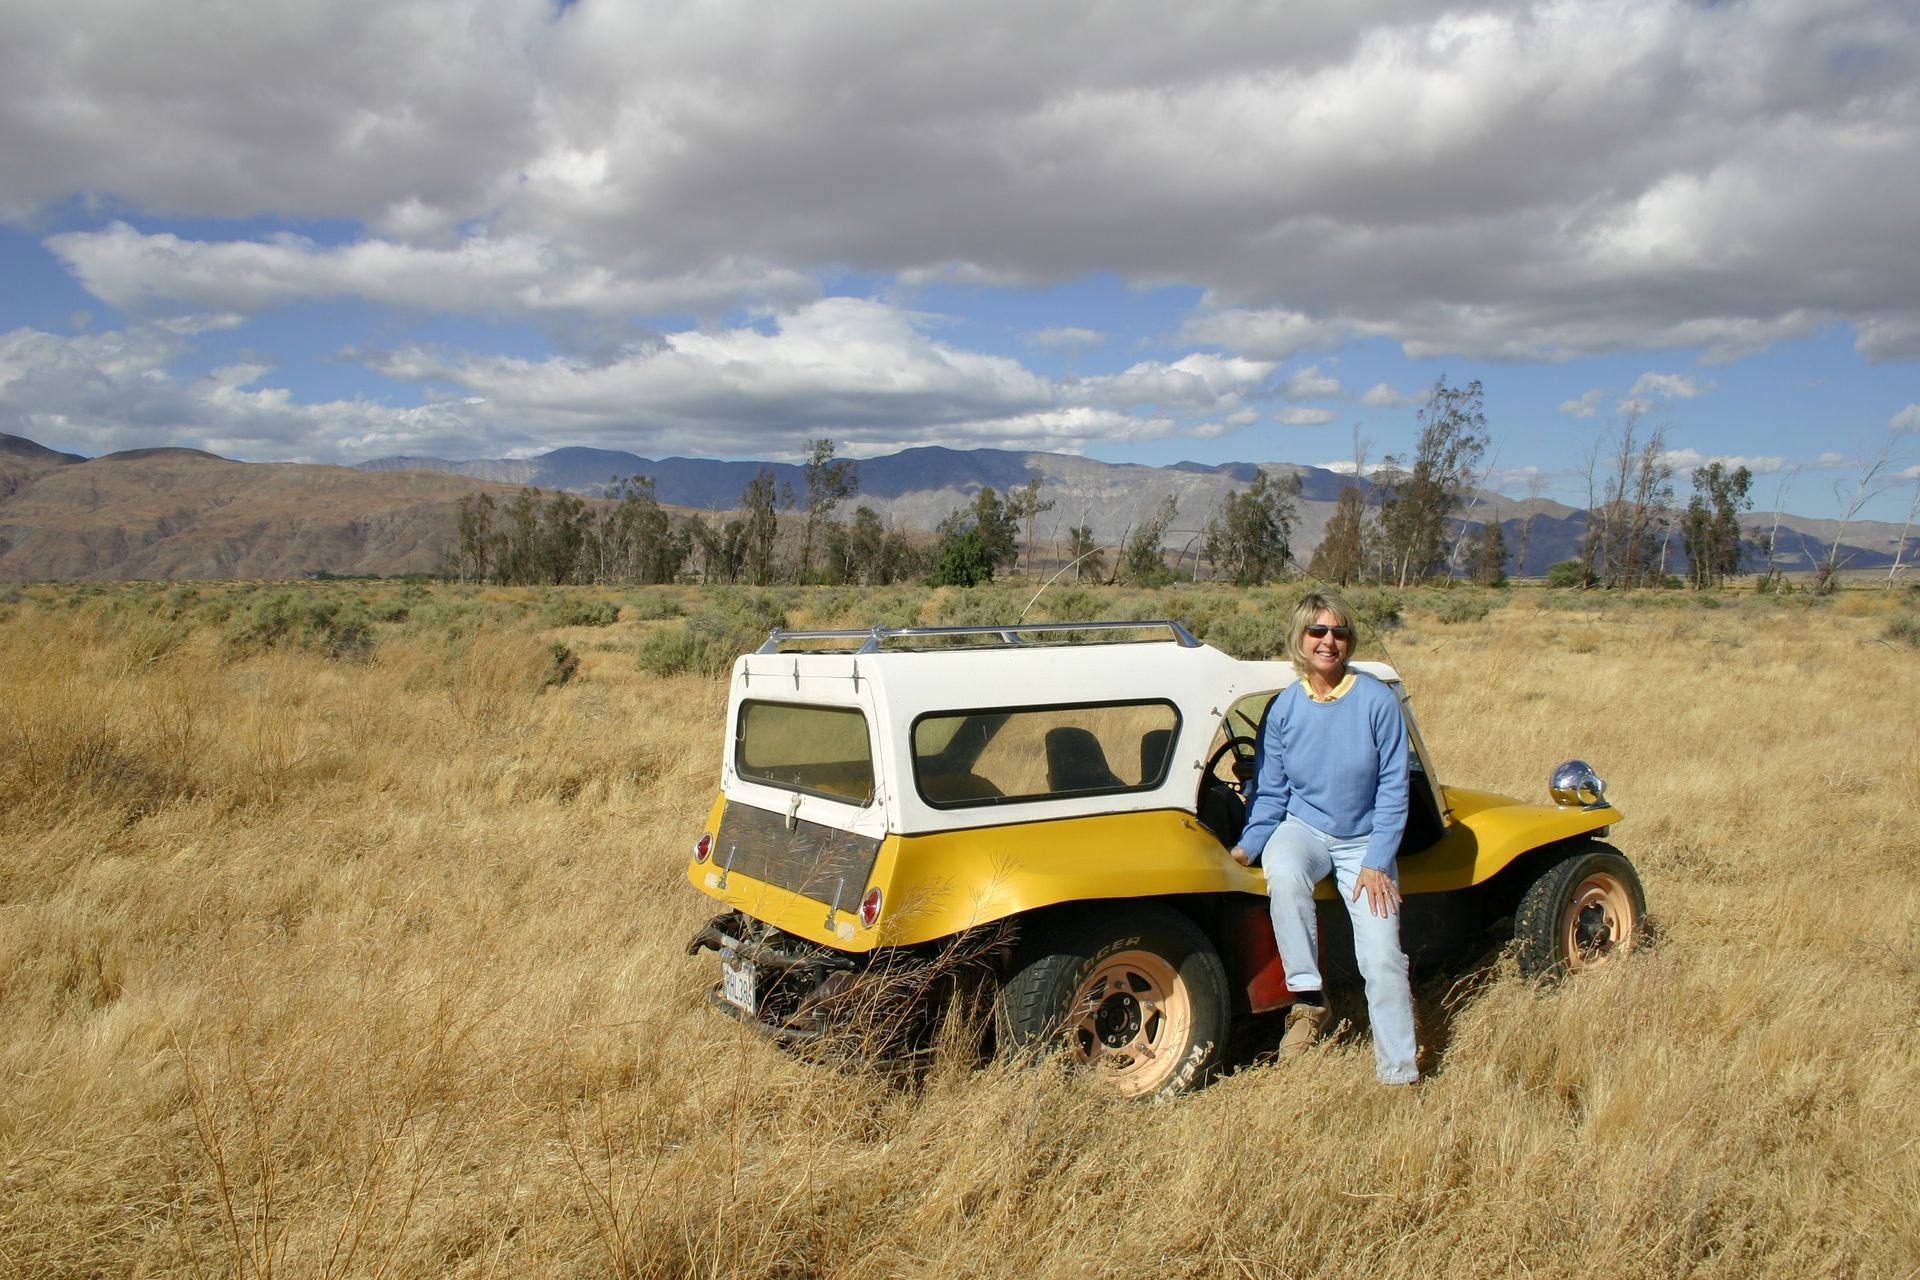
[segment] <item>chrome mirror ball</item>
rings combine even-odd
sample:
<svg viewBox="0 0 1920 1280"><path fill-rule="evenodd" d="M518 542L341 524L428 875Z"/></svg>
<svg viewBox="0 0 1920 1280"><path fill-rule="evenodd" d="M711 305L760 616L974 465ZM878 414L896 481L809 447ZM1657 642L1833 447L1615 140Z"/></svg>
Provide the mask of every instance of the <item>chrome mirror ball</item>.
<svg viewBox="0 0 1920 1280"><path fill-rule="evenodd" d="M1606 804L1604 797L1605 783L1587 762L1575 759L1563 762L1552 771L1549 784L1550 793L1555 804L1563 806L1578 806L1585 809L1601 808Z"/></svg>

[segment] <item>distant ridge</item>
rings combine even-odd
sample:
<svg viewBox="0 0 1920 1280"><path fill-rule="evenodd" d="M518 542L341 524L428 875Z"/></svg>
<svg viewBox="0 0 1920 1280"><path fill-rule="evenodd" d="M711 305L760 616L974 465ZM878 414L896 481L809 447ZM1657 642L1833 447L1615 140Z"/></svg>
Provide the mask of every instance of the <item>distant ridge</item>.
<svg viewBox="0 0 1920 1280"><path fill-rule="evenodd" d="M663 505L716 518L736 510L747 482L763 467L801 496L805 477L797 464L674 457L655 460L611 449L565 448L527 459L384 458L352 468L304 464L239 462L201 450L167 447L127 450L94 459L56 451L22 437L0 434L0 579L298 577L314 573L383 574L435 571L457 540L457 504L470 493L485 492L506 504L524 487L598 495L617 479L650 475ZM1281 463L1180 463L1164 467L1104 462L1078 455L928 445L857 461L859 492L837 512L842 520L863 504L897 527L930 529L989 485L1004 495L1039 475L1050 508L1032 526L1041 555L1059 555L1072 528L1085 524L1098 542L1118 545L1169 496L1179 512L1164 541L1191 566L1225 497L1262 474L1301 481L1293 554L1304 562L1319 542L1340 492L1355 480L1323 468ZM1588 513L1556 503L1483 494L1465 516L1468 528L1497 517L1511 551L1526 541L1526 562L1511 571L1530 576L1578 553ZM1776 563L1786 569L1807 569L1824 559L1839 523L1782 515ZM1890 524L1857 521L1845 529L1840 561L1850 569L1886 569L1905 530ZM1763 512L1742 521L1749 535L1768 532L1776 517ZM1920 535L1909 535L1905 560L1920 560ZM1676 537L1670 562L1682 563Z"/></svg>
<svg viewBox="0 0 1920 1280"><path fill-rule="evenodd" d="M58 452L26 438L8 434L0 433L0 456L42 461L56 465L82 462L88 460L81 455Z"/></svg>
<svg viewBox="0 0 1920 1280"><path fill-rule="evenodd" d="M189 457L225 462L235 461L213 453L196 449L170 446L119 451L103 455L94 461L126 461Z"/></svg>

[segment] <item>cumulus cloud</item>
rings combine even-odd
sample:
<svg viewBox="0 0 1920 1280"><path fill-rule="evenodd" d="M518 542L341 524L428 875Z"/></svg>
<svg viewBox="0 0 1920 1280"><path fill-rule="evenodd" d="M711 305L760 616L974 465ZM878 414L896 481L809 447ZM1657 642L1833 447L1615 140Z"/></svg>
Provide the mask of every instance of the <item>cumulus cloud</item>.
<svg viewBox="0 0 1920 1280"><path fill-rule="evenodd" d="M197 378L176 378L169 369L193 348L197 335L238 324L238 317L156 322L95 335L65 336L21 328L0 336L0 419L11 419L30 438L91 454L162 444L186 445L238 457L331 461L354 456L354 441L379 440L385 452L407 452L410 441L445 442L454 419L454 405L401 410L361 400L299 403L283 388L255 385L271 371L260 363L231 364Z"/></svg>
<svg viewBox="0 0 1920 1280"><path fill-rule="evenodd" d="M1222 346L1260 358L1283 361L1309 348L1334 346L1347 335L1337 326L1325 324L1299 312L1275 309L1215 308L1205 305L1190 315L1180 335L1184 341Z"/></svg>
<svg viewBox="0 0 1920 1280"><path fill-rule="evenodd" d="M157 319L109 333L68 337L22 328L0 339L0 415L19 422L28 434L92 452L157 443L188 444L246 457L351 460L391 453L509 454L565 442L725 454L776 454L797 439L828 433L850 451L881 452L935 439L960 446L1080 450L1100 442L1149 440L1209 427L1193 416L1220 413L1239 426L1258 414L1242 401L1262 388L1272 365L1203 353L1170 363L1143 362L1115 376L1055 383L1011 359L956 347L929 336L930 318L870 300L830 297L754 324L662 334L599 360L564 354L537 358L452 350L417 344L362 355L379 374L423 388L424 407L410 411L358 400L301 404L273 382L272 365L255 358L227 362L196 378L178 379L169 371L192 353L197 334L242 323L239 316Z"/></svg>
<svg viewBox="0 0 1920 1280"><path fill-rule="evenodd" d="M209 13L189 14L157 0L74 0L57 5L23 4L0 7L0 211L19 217L82 192L170 214L244 217L260 213L373 220L386 211L432 205L437 226L484 211L515 191L518 176L553 148L539 108L548 85L538 63L554 22L550 0L397 0L346 0L317 6L268 0L219 12L217 40L208 36Z"/></svg>
<svg viewBox="0 0 1920 1280"><path fill-rule="evenodd" d="M1300 406L1290 406L1277 412L1274 417L1284 425L1295 426L1318 426L1334 421L1338 416L1333 410Z"/></svg>
<svg viewBox="0 0 1920 1280"><path fill-rule="evenodd" d="M1702 379L1684 375L1647 372L1638 378L1628 394L1633 397L1645 397L1663 401L1690 400L1715 389L1716 385L1711 379Z"/></svg>
<svg viewBox="0 0 1920 1280"><path fill-rule="evenodd" d="M1361 470L1352 459L1346 459L1320 464L1322 468L1343 475L1354 475ZM1364 472L1369 478L1389 469L1389 464L1377 461L1371 461L1365 464Z"/></svg>
<svg viewBox="0 0 1920 1280"><path fill-rule="evenodd" d="M1087 378L1067 389L1073 398L1091 403L1122 406L1141 403L1205 411L1237 408L1246 397L1259 393L1276 367L1273 362L1195 352L1173 362L1143 361L1115 374Z"/></svg>
<svg viewBox="0 0 1920 1280"><path fill-rule="evenodd" d="M290 300L356 298L384 307L530 317L807 312L829 272L902 282L1037 285L1104 274L1130 286L1201 291L1174 341L1272 365L1353 340L1392 341L1411 356L1547 362L1629 351L1685 351L1708 367L1847 323L1868 360L1920 359L1920 185L1888 181L1920 158L1920 33L1902 0L1714 5L1631 0L1603 8L1538 0L1493 0L1464 11L1399 0L1332 6L1193 0L1174 24L1148 0L1065 8L1002 0L942 8L856 0L777 6L566 5L547 0L265 0L222 15L218 41L157 0L0 5L0 216L25 227L75 208L115 210L124 223L49 241L94 295L138 319L195 308L252 313ZM1266 390L1164 360L967 419L976 396L1032 377L959 352L934 356L911 347L898 402L938 393L941 360L956 372L962 404L930 421L1044 422L1022 414L1149 406L1115 426L1238 410ZM643 352L604 344L570 376L531 362L523 376L574 396L615 370L701 361L678 335ZM843 383L811 381L770 355L773 380L822 397L795 416L824 421L882 403L869 372L829 359ZM154 232L151 220L297 218L312 238L193 235ZM443 355L450 371L486 381L509 360ZM1658 374L1672 383L1628 393L1634 401L1671 400L1701 379ZM711 330L721 348L746 343L735 330Z"/></svg>
<svg viewBox="0 0 1920 1280"><path fill-rule="evenodd" d="M1920 404L1909 404L1893 416L1889 422L1889 429L1894 433L1920 431Z"/></svg>
<svg viewBox="0 0 1920 1280"><path fill-rule="evenodd" d="M1411 406L1420 403L1420 398L1394 389L1384 382L1379 382L1367 390L1361 397L1361 404L1373 408L1398 408Z"/></svg>
<svg viewBox="0 0 1920 1280"><path fill-rule="evenodd" d="M1789 470L1794 464L1784 457L1776 455L1711 455L1692 448L1666 450L1660 457L1678 473L1684 474L1716 462L1729 471L1743 466L1756 475L1776 474Z"/></svg>
<svg viewBox="0 0 1920 1280"><path fill-rule="evenodd" d="M1845 318L1873 359L1920 352L1920 263L1907 249L1920 192L1885 182L1920 150L1920 36L1899 4L1712 6L1633 0L1611 9L1502 0L1463 13L1395 0L1365 6L1248 8L1228 0L1196 0L1173 31L1147 0L1117 0L1092 14L1001 0L942 10L863 0L683 12L646 4L553 6L549 0L347 0L319 7L266 0L224 20L219 42L204 41L157 0L75 0L63 6L9 6L0 23L0 207L19 219L81 193L161 213L242 217L264 213L350 219L401 242L423 243L482 218L504 246L564 244L584 262L661 278L810 271L828 263L916 278L1040 283L1108 271L1131 283L1188 282L1209 290L1185 336L1278 360L1332 339L1384 335L1414 354L1526 359L1681 346L1722 361ZM526 298L598 287L564 254Z"/></svg>
<svg viewBox="0 0 1920 1280"><path fill-rule="evenodd" d="M1559 412L1580 418L1589 418L1596 415L1608 393L1603 389L1594 389L1583 393L1580 397L1563 401L1559 407Z"/></svg>
<svg viewBox="0 0 1920 1280"><path fill-rule="evenodd" d="M1316 366L1307 366L1289 375L1282 388L1282 394L1290 399L1306 399L1323 398L1338 395L1342 389L1338 378L1322 373Z"/></svg>
<svg viewBox="0 0 1920 1280"><path fill-rule="evenodd" d="M551 240L529 235L472 235L442 248L369 238L331 247L294 234L253 241L205 242L163 233L145 235L122 221L100 231L57 234L45 242L94 296L131 314L173 308L251 313L297 301L348 298L420 312L536 314L568 310L602 315L717 314L747 303L793 305L819 294L813 278L789 269L735 260L713 262L700 272L645 273L584 261Z"/></svg>

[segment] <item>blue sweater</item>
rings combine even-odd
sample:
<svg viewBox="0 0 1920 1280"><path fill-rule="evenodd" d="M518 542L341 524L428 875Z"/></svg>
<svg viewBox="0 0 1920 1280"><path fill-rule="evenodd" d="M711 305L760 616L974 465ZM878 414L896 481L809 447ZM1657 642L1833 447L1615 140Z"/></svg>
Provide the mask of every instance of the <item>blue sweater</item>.
<svg viewBox="0 0 1920 1280"><path fill-rule="evenodd" d="M1362 672L1353 672L1353 683L1334 702L1318 702L1309 697L1304 680L1290 685L1275 695L1258 745L1255 790L1239 845L1257 856L1289 812L1327 835L1343 839L1369 836L1363 866L1384 871L1392 866L1406 825L1409 797L1407 728L1395 694L1384 682Z"/></svg>

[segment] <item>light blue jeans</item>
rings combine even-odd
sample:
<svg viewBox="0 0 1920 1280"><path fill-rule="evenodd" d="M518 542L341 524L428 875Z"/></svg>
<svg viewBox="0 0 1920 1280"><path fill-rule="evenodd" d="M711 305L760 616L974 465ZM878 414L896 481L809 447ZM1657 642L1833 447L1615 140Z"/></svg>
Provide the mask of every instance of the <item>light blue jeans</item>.
<svg viewBox="0 0 1920 1280"><path fill-rule="evenodd" d="M1352 923L1356 961L1364 982L1379 1081L1392 1085L1417 1081L1417 1052L1408 960L1400 944L1400 915L1373 916L1363 893L1357 902L1353 896L1369 838L1338 839L1289 814L1271 836L1261 857L1268 887L1273 931L1290 991L1319 991L1324 985L1318 962L1318 926L1313 895L1316 883L1330 872ZM1388 869L1397 884L1397 869Z"/></svg>

